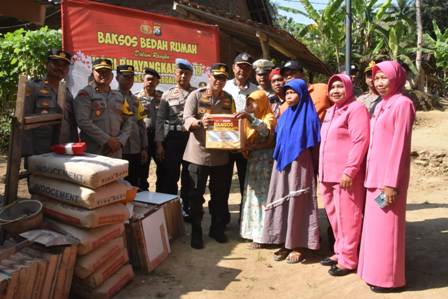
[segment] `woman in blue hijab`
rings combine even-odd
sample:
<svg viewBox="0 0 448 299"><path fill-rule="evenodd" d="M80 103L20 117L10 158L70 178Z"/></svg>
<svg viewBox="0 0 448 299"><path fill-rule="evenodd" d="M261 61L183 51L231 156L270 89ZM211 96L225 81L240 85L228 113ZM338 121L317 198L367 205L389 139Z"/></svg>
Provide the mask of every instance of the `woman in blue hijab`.
<svg viewBox="0 0 448 299"><path fill-rule="evenodd" d="M289 107L281 116L278 121L276 143L274 151L274 162L266 207L266 211L263 235L263 243L274 244L283 244L282 248L274 253L274 260L280 261L285 259L289 263L297 263L304 260L303 248L319 250L319 230L317 208L316 185L313 158L313 153L320 141L320 122L306 85L305 80L295 79L290 81L284 86L286 94L285 99Z"/></svg>

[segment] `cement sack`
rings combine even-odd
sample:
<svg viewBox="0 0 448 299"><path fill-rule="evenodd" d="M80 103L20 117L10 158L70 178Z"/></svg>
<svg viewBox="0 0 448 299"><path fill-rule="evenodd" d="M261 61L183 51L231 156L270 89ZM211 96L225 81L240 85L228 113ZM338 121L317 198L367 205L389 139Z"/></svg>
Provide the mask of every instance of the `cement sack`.
<svg viewBox="0 0 448 299"><path fill-rule="evenodd" d="M122 236L124 231L124 224L116 224L87 230L78 228L70 225L65 224L52 220L48 220L48 222L52 228L59 232L68 234L74 237L80 241L80 243L78 246L78 255L85 255L90 252L111 240L116 238Z"/></svg>
<svg viewBox="0 0 448 299"><path fill-rule="evenodd" d="M124 247L119 253L109 260L93 273L88 277L86 279L80 280L80 284L89 288L97 288L110 277L114 274L121 269L124 264L128 263L129 259L128 252Z"/></svg>
<svg viewBox="0 0 448 299"><path fill-rule="evenodd" d="M129 185L122 182L114 182L99 188L95 190L70 183L45 177L31 175L29 183L29 190L31 194L37 194L64 202L68 204L88 209L94 209L114 203L126 200L128 190L130 189Z"/></svg>
<svg viewBox="0 0 448 299"><path fill-rule="evenodd" d="M128 264L123 267L111 277L104 282L101 286L93 290L82 286L75 280L72 287L72 291L80 298L93 299L110 299L115 295L129 283L134 277L134 273L131 265Z"/></svg>
<svg viewBox="0 0 448 299"><path fill-rule="evenodd" d="M122 223L129 219L129 210L123 203L117 203L91 210L86 209L66 204L53 199L51 199L38 195L33 195L32 199L37 199L43 203L43 211L46 216L55 219L64 223L76 226L82 228L94 228L111 224Z"/></svg>
<svg viewBox="0 0 448 299"><path fill-rule="evenodd" d="M120 254L125 247L123 238L120 237L115 239L108 242L99 248L94 250L88 254L83 256L78 257L76 263L74 272L75 276L81 279L85 279L86 278L115 256Z"/></svg>
<svg viewBox="0 0 448 299"><path fill-rule="evenodd" d="M87 154L80 156L71 156L52 153L46 153L44 154L32 156L28 158L28 169L31 174L44 176L74 183L94 189L125 177L128 175L128 162L125 160L112 158L104 156L91 154Z"/></svg>

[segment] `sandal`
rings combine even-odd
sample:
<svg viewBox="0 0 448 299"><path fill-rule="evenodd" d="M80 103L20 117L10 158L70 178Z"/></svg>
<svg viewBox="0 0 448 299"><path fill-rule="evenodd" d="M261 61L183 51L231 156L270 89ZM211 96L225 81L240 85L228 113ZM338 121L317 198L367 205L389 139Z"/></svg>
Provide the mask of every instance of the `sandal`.
<svg viewBox="0 0 448 299"><path fill-rule="evenodd" d="M303 254L297 251L291 251L288 255L286 259L286 262L289 264L294 264L299 263L305 260Z"/></svg>
<svg viewBox="0 0 448 299"><path fill-rule="evenodd" d="M258 249L262 249L265 248L265 244L253 242L252 242L248 244L248 249L254 250Z"/></svg>
<svg viewBox="0 0 448 299"><path fill-rule="evenodd" d="M282 248L275 252L274 253L274 258L273 256L274 261L280 261L285 260L288 256L290 254L291 250L284 248Z"/></svg>

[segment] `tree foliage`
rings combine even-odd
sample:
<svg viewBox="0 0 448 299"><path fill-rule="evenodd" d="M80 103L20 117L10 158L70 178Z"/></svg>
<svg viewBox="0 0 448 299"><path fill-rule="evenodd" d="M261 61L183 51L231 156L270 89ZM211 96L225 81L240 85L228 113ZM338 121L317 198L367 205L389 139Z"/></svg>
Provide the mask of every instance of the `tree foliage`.
<svg viewBox="0 0 448 299"><path fill-rule="evenodd" d="M14 102L16 97L18 77L21 73L25 73L31 77L41 77L45 72L45 64L49 48L61 48L62 44L62 39L61 32L57 30L53 30L46 27L43 27L38 30L30 31L24 30L23 28L15 31L0 35L0 64L2 67L0 70L0 96L3 113Z"/></svg>

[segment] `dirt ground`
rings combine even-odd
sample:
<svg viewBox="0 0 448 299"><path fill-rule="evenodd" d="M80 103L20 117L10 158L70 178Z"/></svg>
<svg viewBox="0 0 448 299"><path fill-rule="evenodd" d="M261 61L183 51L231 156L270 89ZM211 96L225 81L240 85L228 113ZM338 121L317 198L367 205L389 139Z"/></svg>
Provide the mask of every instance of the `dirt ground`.
<svg viewBox="0 0 448 299"><path fill-rule="evenodd" d="M272 258L273 249L251 250L246 247L248 243L239 237L238 219L240 196L237 192L237 182L235 176L230 201L232 213L232 220L227 232L231 242L224 244L219 244L205 235L205 250L192 250L189 245L190 228L186 225L187 234L171 243L172 253L162 265L149 275L138 274L131 284L118 294L115 298L180 298L184 299L191 298L299 298L303 299L314 298L322 299L333 298L368 298L444 299L448 298L448 173L436 176L427 174L424 167L413 164L410 188L408 194L407 217L407 261L406 265L407 289L401 293L389 294L374 294L355 274L336 278L327 274L328 268L320 265L318 261L327 254L326 232L327 224L323 218L323 204L319 202L321 222L322 249L304 264L289 265L284 262L274 262ZM419 151L424 150L448 153L448 112L418 112L413 134L413 150ZM19 191L21 196L27 196L26 185L22 181ZM204 235L208 231L209 215L205 214ZM2 160L0 172L5 173L5 164Z"/></svg>

